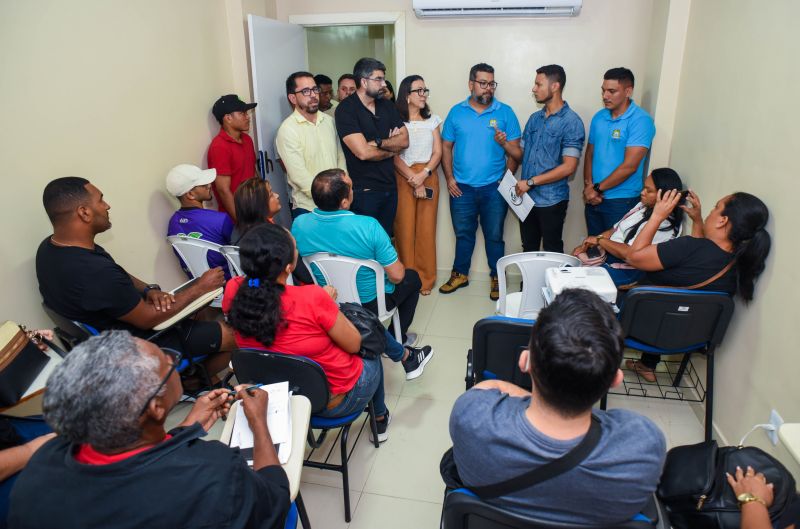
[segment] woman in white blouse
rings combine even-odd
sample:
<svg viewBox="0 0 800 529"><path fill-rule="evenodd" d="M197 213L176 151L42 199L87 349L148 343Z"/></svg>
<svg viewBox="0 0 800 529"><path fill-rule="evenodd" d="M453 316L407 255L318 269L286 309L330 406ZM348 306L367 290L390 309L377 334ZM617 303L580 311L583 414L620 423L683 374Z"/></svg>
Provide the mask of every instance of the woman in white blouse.
<svg viewBox="0 0 800 529"><path fill-rule="evenodd" d="M441 159L442 145L439 127L442 121L440 117L431 113L427 103L429 92L422 77L418 75L410 75L403 80L398 88L396 105L409 133L409 147L394 158L398 187L398 207L394 225L395 241L400 259L406 267L414 269L419 273L422 285L420 294L429 295L436 279L436 249L435 244L437 212L439 189L437 169Z"/></svg>

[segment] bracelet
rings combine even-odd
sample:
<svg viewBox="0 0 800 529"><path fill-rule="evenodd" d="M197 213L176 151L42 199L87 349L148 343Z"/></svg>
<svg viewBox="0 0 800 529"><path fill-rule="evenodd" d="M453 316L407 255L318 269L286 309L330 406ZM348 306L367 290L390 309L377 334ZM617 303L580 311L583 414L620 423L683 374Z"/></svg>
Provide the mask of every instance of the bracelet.
<svg viewBox="0 0 800 529"><path fill-rule="evenodd" d="M431 176L432 174L432 170L430 169L427 166L423 169L427 172L428 176Z"/></svg>

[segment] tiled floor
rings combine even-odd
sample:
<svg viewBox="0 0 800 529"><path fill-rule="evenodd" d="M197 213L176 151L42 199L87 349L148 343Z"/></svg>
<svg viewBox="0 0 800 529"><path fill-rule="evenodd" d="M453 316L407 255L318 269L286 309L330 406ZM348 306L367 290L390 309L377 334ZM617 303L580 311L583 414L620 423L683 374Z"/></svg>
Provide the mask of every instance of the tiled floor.
<svg viewBox="0 0 800 529"><path fill-rule="evenodd" d="M377 449L369 442L367 431L361 436L350 460L350 490L352 522L345 524L341 480L339 473L304 468L301 490L314 529L363 528L437 528L440 520L443 485L438 472L441 455L450 445L448 419L453 402L464 390L465 361L473 326L478 319L493 314L495 304L488 297L489 283L471 281L470 286L449 295L440 295L436 290L429 296L421 298L411 330L420 334L421 343L433 345L435 355L420 378L406 382L401 367L384 358L387 404L392 414L389 440ZM703 436L702 426L689 404L612 396L609 400L609 407L629 408L650 417L664 432L669 446L700 442ZM221 428L213 430L210 437L218 436Z"/></svg>

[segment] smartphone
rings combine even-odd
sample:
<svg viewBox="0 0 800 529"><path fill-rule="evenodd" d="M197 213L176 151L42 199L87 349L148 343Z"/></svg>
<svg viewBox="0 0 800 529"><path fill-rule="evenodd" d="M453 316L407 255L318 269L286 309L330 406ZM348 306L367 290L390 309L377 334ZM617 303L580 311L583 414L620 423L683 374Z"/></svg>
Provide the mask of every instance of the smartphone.
<svg viewBox="0 0 800 529"><path fill-rule="evenodd" d="M432 200L434 195L434 191L433 189L429 187L425 187L425 199Z"/></svg>
<svg viewBox="0 0 800 529"><path fill-rule="evenodd" d="M601 249L598 247L591 247L587 249L586 254L588 258L596 258L601 256Z"/></svg>
<svg viewBox="0 0 800 529"><path fill-rule="evenodd" d="M682 190L680 193L683 200L685 200L688 195L690 192L690 190L686 189L688 190Z"/></svg>

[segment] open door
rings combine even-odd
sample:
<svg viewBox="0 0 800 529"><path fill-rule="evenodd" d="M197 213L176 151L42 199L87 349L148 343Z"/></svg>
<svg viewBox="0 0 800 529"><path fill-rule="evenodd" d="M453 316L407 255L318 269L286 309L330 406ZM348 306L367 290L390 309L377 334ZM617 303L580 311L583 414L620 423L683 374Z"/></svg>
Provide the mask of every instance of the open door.
<svg viewBox="0 0 800 529"><path fill-rule="evenodd" d="M280 194L282 208L275 221L286 227L290 227L291 219L289 195L290 191L285 174L277 160L278 156L275 146L275 138L280 124L293 111L287 100L285 90L285 80L291 73L308 69L307 60L305 27L282 22L250 14L248 18L248 24L254 99L258 104L255 111L259 166L262 178L268 179L274 191Z"/></svg>

